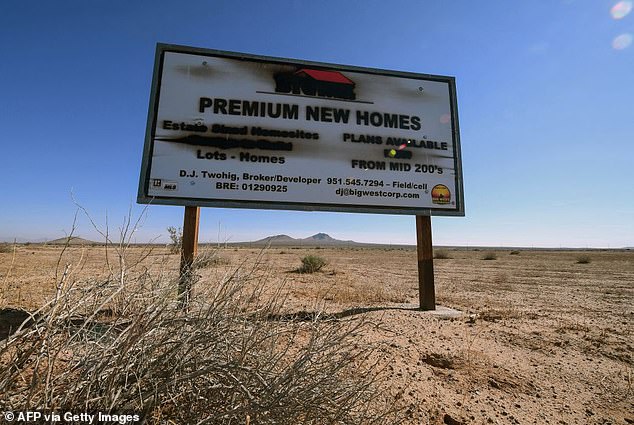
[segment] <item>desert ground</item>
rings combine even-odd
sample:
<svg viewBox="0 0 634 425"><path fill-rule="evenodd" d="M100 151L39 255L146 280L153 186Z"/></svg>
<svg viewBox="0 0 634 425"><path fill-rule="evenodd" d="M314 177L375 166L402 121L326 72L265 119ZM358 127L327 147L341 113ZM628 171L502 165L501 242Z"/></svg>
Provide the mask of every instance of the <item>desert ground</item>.
<svg viewBox="0 0 634 425"><path fill-rule="evenodd" d="M389 382L389 395L403 410L408 424L633 424L634 416L634 250L589 251L438 248L435 263L436 304L461 311L460 317L445 318L417 310L418 288L415 248L392 247L358 248L276 246L265 249L224 245L200 247L217 260L200 269L199 288L238 268L258 266L272 283L284 285L285 297L284 312L300 315L319 311L341 320L370 320L382 324L368 330L359 338L380 343L379 360ZM55 294L57 283L65 273L85 281L118 264L111 249L107 263L104 246L70 246L66 248L36 244L22 245L0 252L0 339L6 338L15 310L35 311ZM138 259L145 269L176 279L179 257L166 247L129 246L130 265ZM316 273L297 273L301 258L308 255L322 256L328 264Z"/></svg>

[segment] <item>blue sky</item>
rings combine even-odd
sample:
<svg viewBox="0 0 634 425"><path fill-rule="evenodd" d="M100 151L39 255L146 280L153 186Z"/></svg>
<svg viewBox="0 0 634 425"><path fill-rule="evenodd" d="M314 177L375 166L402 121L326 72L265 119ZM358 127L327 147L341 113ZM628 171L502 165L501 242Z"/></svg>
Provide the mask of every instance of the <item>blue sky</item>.
<svg viewBox="0 0 634 425"><path fill-rule="evenodd" d="M617 1L598 0L484 1L159 1L4 1L0 12L0 192L0 240L38 240L62 237L69 231L79 202L102 227L107 219L113 233L131 210L136 219L145 207L135 204L147 114L156 42L358 66L456 76L462 148L466 217L433 217L434 243L455 245L615 247L634 246L634 44L634 14L610 13ZM336 238L378 243L415 243L415 217L406 216L204 208L201 215L200 241L244 241L281 233L301 238L322 231ZM181 226L183 207L150 206L136 235L136 241L167 241L166 226ZM86 218L79 214L77 234L90 239L99 239Z"/></svg>

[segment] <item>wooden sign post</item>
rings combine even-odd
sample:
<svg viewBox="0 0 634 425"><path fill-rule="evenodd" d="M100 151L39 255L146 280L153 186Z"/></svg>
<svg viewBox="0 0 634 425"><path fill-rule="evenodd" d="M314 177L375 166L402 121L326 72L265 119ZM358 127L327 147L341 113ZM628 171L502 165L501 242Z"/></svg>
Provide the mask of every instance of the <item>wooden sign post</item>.
<svg viewBox="0 0 634 425"><path fill-rule="evenodd" d="M192 286L192 265L197 253L198 245L198 238L200 211L200 207L186 206L184 216L181 257L179 287L179 292L178 294L181 308L186 308L189 304Z"/></svg>
<svg viewBox="0 0 634 425"><path fill-rule="evenodd" d="M418 271L419 287L419 301L421 310L435 310L435 290L434 281L433 258L431 220L431 216L424 216L416 215L417 246Z"/></svg>

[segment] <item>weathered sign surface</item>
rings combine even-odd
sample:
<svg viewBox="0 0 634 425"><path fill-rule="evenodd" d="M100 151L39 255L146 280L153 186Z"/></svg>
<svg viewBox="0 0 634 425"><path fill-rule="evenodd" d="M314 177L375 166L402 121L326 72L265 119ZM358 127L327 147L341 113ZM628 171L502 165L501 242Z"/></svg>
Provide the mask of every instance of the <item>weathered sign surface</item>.
<svg viewBox="0 0 634 425"><path fill-rule="evenodd" d="M182 205L434 215L464 215L460 151L454 78L257 56L168 45L158 45L138 199L142 203Z"/></svg>

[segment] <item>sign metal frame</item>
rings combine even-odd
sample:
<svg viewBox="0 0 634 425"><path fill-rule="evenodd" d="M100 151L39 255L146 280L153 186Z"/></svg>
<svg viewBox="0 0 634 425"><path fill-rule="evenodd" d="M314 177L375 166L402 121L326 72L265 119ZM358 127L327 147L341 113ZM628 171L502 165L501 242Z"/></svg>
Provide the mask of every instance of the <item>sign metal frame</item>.
<svg viewBox="0 0 634 425"><path fill-rule="evenodd" d="M402 214L425 216L465 216L462 167L455 78L452 77L354 66L256 55L159 43L156 47L156 51L144 147L139 181L137 203L185 206L285 210L343 212L359 213ZM452 144L454 155L455 183L455 208L429 208L317 203L247 200L226 200L202 198L187 198L163 196L149 196L148 192L154 140L157 123L160 89L164 55L168 52L279 64L305 66L378 75L434 81L447 83L449 88L449 99L451 122Z"/></svg>

